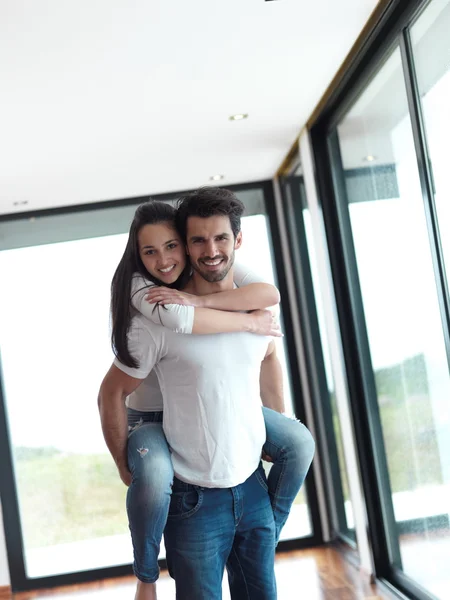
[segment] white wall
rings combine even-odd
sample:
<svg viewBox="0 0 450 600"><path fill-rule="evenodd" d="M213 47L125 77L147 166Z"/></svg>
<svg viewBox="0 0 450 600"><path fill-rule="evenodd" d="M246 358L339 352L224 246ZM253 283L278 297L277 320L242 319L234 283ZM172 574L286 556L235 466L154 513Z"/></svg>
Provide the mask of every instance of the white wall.
<svg viewBox="0 0 450 600"><path fill-rule="evenodd" d="M6 548L5 538L3 524L3 520L1 508L1 503L0 506L0 587L10 585L9 570L8 566Z"/></svg>

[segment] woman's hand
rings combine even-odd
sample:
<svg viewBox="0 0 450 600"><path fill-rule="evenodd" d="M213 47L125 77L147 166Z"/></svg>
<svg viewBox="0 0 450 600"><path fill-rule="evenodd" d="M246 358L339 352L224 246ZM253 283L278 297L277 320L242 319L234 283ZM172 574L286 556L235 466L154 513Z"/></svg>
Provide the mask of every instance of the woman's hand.
<svg viewBox="0 0 450 600"><path fill-rule="evenodd" d="M283 337L280 327L278 319L270 310L257 310L249 314L249 316L252 320L252 325L250 331L253 333L266 336Z"/></svg>
<svg viewBox="0 0 450 600"><path fill-rule="evenodd" d="M158 303L162 305L171 304L175 304L187 306L204 307L204 301L202 296L198 296L179 291L179 290L163 287L151 287L145 297L146 301L152 304Z"/></svg>

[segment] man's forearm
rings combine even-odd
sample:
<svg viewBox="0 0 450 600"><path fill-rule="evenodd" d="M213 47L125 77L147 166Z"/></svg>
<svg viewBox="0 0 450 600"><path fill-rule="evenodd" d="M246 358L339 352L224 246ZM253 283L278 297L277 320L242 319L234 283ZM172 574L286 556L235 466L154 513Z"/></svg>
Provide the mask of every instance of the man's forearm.
<svg viewBox="0 0 450 600"><path fill-rule="evenodd" d="M260 381L261 397L263 405L266 407L281 413L285 412L284 396L283 389L283 375L281 365L275 353L266 357L263 361L261 366Z"/></svg>
<svg viewBox="0 0 450 600"><path fill-rule="evenodd" d="M105 441L108 448L116 464L119 468L127 466L127 440L128 436L127 413L124 398L120 392L113 390L105 390L101 389L99 395L98 402L102 428Z"/></svg>

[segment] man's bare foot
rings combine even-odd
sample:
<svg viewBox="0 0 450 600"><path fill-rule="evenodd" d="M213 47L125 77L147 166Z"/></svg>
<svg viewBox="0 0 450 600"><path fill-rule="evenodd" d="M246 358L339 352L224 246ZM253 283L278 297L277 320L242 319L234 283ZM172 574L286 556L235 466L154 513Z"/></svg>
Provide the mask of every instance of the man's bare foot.
<svg viewBox="0 0 450 600"><path fill-rule="evenodd" d="M157 600L156 587L156 583L145 583L138 580L136 593L135 600Z"/></svg>

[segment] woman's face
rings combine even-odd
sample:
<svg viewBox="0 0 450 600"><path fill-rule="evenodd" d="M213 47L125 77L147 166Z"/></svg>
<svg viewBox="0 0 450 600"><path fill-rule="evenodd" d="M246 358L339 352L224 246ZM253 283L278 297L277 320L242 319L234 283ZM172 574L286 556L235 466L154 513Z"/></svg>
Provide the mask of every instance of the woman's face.
<svg viewBox="0 0 450 600"><path fill-rule="evenodd" d="M185 267L186 263L186 257L185 250L180 237L173 224L168 222L144 225L138 233L138 244L140 257L145 267L152 277L157 279L166 284L172 284L179 278Z"/></svg>

